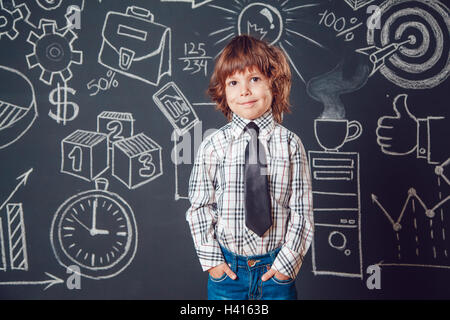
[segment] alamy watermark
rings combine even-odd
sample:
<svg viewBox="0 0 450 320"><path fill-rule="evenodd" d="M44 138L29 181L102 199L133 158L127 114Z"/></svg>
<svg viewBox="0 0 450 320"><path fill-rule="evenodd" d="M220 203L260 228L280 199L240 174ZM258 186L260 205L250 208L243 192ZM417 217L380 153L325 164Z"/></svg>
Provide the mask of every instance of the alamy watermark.
<svg viewBox="0 0 450 320"><path fill-rule="evenodd" d="M71 30L75 29L80 30L81 28L81 10L79 6L75 5L71 5L67 8L66 13L66 19L67 23L66 28Z"/></svg>
<svg viewBox="0 0 450 320"><path fill-rule="evenodd" d="M66 286L69 290L73 290L75 289L80 290L81 288L81 276L80 267L76 265L71 265L66 268L66 273L71 275L66 279Z"/></svg>
<svg viewBox="0 0 450 320"><path fill-rule="evenodd" d="M367 266L366 273L370 275L366 280L366 285L369 290L377 289L381 289L381 269L379 265L376 264L374 265Z"/></svg>

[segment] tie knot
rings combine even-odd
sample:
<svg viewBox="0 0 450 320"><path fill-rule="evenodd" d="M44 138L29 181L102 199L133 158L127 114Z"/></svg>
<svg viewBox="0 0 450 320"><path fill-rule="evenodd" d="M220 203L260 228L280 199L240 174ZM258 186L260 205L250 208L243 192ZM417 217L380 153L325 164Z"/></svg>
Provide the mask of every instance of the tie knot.
<svg viewBox="0 0 450 320"><path fill-rule="evenodd" d="M257 137L259 134L259 128L256 123L252 122L250 122L246 125L245 130L251 134L252 136L254 133Z"/></svg>

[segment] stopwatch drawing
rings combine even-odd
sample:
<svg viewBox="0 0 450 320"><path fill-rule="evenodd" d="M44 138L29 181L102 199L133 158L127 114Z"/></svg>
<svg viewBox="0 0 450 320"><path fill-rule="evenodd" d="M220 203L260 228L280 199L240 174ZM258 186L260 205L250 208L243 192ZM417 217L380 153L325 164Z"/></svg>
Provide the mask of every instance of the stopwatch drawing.
<svg viewBox="0 0 450 320"><path fill-rule="evenodd" d="M53 250L58 261L64 267L75 265L79 266L81 275L93 279L103 279L112 277L123 271L132 261L136 252L138 235L136 224L133 212L129 205L118 195L107 190L108 186L108 179L100 178L95 181L96 188L75 195L68 199L58 208L53 219L50 232L50 238Z"/></svg>

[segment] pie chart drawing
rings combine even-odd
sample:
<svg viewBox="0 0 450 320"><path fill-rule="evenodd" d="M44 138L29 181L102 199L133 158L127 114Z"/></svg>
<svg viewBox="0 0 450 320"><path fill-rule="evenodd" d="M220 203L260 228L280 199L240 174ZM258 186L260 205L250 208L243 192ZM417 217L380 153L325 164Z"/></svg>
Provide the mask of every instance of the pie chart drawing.
<svg viewBox="0 0 450 320"><path fill-rule="evenodd" d="M38 115L37 111L35 94L33 86L28 78L27 78L20 72L14 69L0 65L0 149L6 148L21 138L31 127Z"/></svg>

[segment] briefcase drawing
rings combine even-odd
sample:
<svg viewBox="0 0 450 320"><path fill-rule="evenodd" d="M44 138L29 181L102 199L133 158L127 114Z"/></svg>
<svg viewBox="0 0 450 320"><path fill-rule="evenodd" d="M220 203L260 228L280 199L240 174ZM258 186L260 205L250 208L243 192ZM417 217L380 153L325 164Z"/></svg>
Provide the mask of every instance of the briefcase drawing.
<svg viewBox="0 0 450 320"><path fill-rule="evenodd" d="M126 13L112 12L108 13L105 20L102 33L103 40L98 59L99 63L115 71L125 75L145 82L152 85L157 86L161 78L166 74L171 75L171 32L170 28L154 22L154 17L152 13L146 9L140 7L132 6L127 8Z"/></svg>

